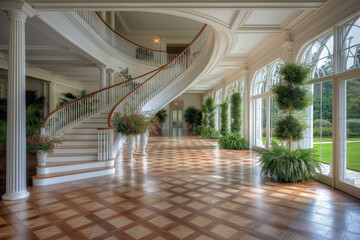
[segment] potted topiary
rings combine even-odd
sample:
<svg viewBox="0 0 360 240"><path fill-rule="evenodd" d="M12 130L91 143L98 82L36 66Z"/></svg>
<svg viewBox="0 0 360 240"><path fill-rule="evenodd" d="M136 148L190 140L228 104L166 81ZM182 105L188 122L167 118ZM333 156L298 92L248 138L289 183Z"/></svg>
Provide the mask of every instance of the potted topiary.
<svg viewBox="0 0 360 240"><path fill-rule="evenodd" d="M118 132L127 136L128 142L128 148L130 156L129 157L129 162L132 162L136 160L133 157L134 151L136 147L135 142L137 135L144 133L147 131L148 124L146 121L144 116L140 114L136 113L132 113L128 115L127 114L123 115L119 113L115 113L114 120L116 128Z"/></svg>
<svg viewBox="0 0 360 240"><path fill-rule="evenodd" d="M197 120L199 116L198 112L199 110L192 106L190 107L188 107L185 111L184 117L186 122L188 123L188 130L191 131L192 131L194 126L197 122L199 120Z"/></svg>
<svg viewBox="0 0 360 240"><path fill-rule="evenodd" d="M57 139L44 136L35 136L35 135L28 138L27 139L27 152L33 155L35 155L36 153L37 159L37 164L40 166L45 166L46 162L47 154L53 152L54 148L55 148L55 144L59 142Z"/></svg>
<svg viewBox="0 0 360 240"><path fill-rule="evenodd" d="M277 139L287 142L285 147L275 145L269 149L260 151L261 156L259 160L262 168L261 173L275 177L280 181L287 182L295 182L304 181L312 178L316 175L316 170L320 170L320 165L313 153L313 149L299 149L293 150L293 142L303 139L303 130L307 127L301 121L298 116L300 111L302 111L311 103L311 96L309 92L302 87L309 72L309 68L294 64L287 64L280 69L281 78L280 82L272 87L275 98L275 102L281 113L275 123L274 135Z"/></svg>
<svg viewBox="0 0 360 240"><path fill-rule="evenodd" d="M159 122L158 129L160 132L162 129L163 122L164 124L168 115L167 112L167 110L166 109L161 109L163 110L157 111L159 112L154 115L157 116Z"/></svg>

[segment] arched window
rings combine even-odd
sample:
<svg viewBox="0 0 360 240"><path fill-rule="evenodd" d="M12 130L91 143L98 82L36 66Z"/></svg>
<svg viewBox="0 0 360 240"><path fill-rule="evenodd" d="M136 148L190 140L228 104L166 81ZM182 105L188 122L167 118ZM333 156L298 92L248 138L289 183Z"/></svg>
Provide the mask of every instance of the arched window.
<svg viewBox="0 0 360 240"><path fill-rule="evenodd" d="M312 70L311 75L311 79L315 79L331 75L333 74L333 48L334 40L333 33L329 32L323 36L309 43L303 52L300 63L310 66Z"/></svg>
<svg viewBox="0 0 360 240"><path fill-rule="evenodd" d="M360 18L357 19L353 21L352 21L344 27L344 31L345 31L342 49L345 62L344 60L345 66L345 71L351 69L358 68L360 65Z"/></svg>
<svg viewBox="0 0 360 240"><path fill-rule="evenodd" d="M276 84L280 79L279 71L285 62L279 59L267 65L256 72L253 79L252 98L254 109L253 107L254 127L254 145L258 147L264 148L268 148L273 140L272 135L273 125L278 111L274 103L272 94L270 90L272 85Z"/></svg>

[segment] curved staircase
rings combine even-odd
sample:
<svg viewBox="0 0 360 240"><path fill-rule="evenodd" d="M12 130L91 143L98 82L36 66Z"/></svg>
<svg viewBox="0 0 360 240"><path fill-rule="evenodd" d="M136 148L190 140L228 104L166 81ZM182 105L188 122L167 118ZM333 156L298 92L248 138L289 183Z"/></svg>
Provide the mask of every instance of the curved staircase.
<svg viewBox="0 0 360 240"><path fill-rule="evenodd" d="M48 155L46 166L36 166L37 175L33 176L33 185L40 186L112 174L115 172L114 159L121 146L126 139L123 135L115 134L112 125L112 119L115 112L123 114L129 113L129 109L139 112L148 111L155 112L168 103L173 98L185 91L189 84L205 71L212 55L214 38L206 24L185 50L163 66L145 74L90 94L63 106L48 115L44 121L44 125L41 130L42 135L53 137L61 137L61 144L57 144L53 153Z"/></svg>

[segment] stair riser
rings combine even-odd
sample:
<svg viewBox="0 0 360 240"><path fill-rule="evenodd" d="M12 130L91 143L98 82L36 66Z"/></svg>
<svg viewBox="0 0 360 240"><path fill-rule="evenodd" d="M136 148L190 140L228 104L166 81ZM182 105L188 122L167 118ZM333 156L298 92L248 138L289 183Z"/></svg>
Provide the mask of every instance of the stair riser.
<svg viewBox="0 0 360 240"><path fill-rule="evenodd" d="M70 157L47 157L46 161L49 162L56 162L65 161L63 162L70 161L88 161L97 160L97 156L72 156Z"/></svg>
<svg viewBox="0 0 360 240"><path fill-rule="evenodd" d="M66 133L63 137L64 140L96 140L98 139L98 135L66 135Z"/></svg>
<svg viewBox="0 0 360 240"><path fill-rule="evenodd" d="M107 124L101 123L82 123L76 126L79 127L89 127L104 128L108 126Z"/></svg>
<svg viewBox="0 0 360 240"><path fill-rule="evenodd" d="M80 170L85 169L83 170L99 167L110 167L114 165L114 160L110 161L100 161L91 163L79 164L70 165L54 167L43 167L39 168L39 166L36 170L37 174L44 174L61 172L72 171L76 170Z"/></svg>
<svg viewBox="0 0 360 240"><path fill-rule="evenodd" d="M79 129L75 128L70 130L66 133L91 133L93 134L98 132L98 130L96 129Z"/></svg>
<svg viewBox="0 0 360 240"><path fill-rule="evenodd" d="M98 142L96 141L68 141L70 142L65 141L58 145L61 146L85 146L83 145L90 146L97 146L98 144Z"/></svg>
<svg viewBox="0 0 360 240"><path fill-rule="evenodd" d="M70 153L97 153L98 151L98 149L96 148L85 148L69 149L56 149L55 147L54 152L55 154Z"/></svg>
<svg viewBox="0 0 360 240"><path fill-rule="evenodd" d="M64 176L48 178L40 179L33 179L33 185L36 186L42 186L59 183L72 181L90 178L108 175L115 173L115 168L111 168L113 169L108 169L104 170L91 172L78 174Z"/></svg>

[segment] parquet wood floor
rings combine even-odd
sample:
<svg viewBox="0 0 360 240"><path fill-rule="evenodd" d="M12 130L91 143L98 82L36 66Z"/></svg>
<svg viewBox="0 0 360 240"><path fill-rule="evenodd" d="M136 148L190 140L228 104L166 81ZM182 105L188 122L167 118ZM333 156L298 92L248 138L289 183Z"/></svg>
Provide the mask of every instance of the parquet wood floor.
<svg viewBox="0 0 360 240"><path fill-rule="evenodd" d="M182 137L159 136L151 137L147 148L148 156L135 155L136 163L125 162L128 156L126 148L116 158L116 175L90 179L43 187L28 187L31 194L30 199L15 201L0 201L0 239L97 239L152 240L171 239L200 240L217 239L221 240L268 239L360 239L360 201L317 182L290 184L278 183L260 176L260 171L257 165L257 155L255 151L232 151L219 149L215 140L203 140L196 136L191 135Z"/></svg>

